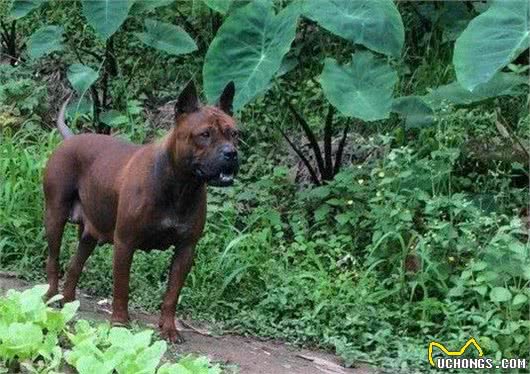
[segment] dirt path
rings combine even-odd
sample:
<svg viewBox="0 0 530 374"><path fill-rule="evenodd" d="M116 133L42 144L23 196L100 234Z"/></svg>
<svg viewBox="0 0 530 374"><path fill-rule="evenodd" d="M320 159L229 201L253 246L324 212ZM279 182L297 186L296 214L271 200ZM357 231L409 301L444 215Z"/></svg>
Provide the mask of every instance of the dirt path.
<svg viewBox="0 0 530 374"><path fill-rule="evenodd" d="M374 373L375 371L365 367L350 369L342 367L338 358L331 354L323 352L296 348L281 342L273 341L263 341L256 338L233 335L214 336L208 332L208 327L193 321L181 321L181 329L186 340L183 345L174 345L168 352L168 359L174 359L176 355L191 353L205 355L213 361L234 366L234 372L256 374L361 374ZM81 293L80 298L80 317L92 320L103 320L108 318L110 305L104 300L97 300ZM0 294L2 295L9 289L24 290L32 285L19 279L12 275L0 272ZM155 328L157 320L157 316L139 312L132 313L132 318L142 325Z"/></svg>

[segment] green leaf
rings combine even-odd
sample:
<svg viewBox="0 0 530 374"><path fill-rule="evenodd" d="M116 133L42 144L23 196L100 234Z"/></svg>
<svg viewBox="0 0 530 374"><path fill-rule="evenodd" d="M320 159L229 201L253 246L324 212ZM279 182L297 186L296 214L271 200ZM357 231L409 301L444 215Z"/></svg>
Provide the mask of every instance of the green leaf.
<svg viewBox="0 0 530 374"><path fill-rule="evenodd" d="M333 59L327 57L320 79L326 98L345 116L352 116L367 121L373 121L388 118L391 109L393 88L397 81L397 73L385 62L367 51L363 51L354 54L350 65L341 66Z"/></svg>
<svg viewBox="0 0 530 374"><path fill-rule="evenodd" d="M170 4L175 2L175 0L135 0L132 9L133 12L149 12L159 7L166 6Z"/></svg>
<svg viewBox="0 0 530 374"><path fill-rule="evenodd" d="M211 44L207 53L203 69L204 89L208 100L211 104L216 101L225 87L230 81L234 81L235 87L234 110L238 110L259 94L266 90L270 81L281 66L284 55L289 51L291 43L294 39L299 12L298 4L294 3L275 16L271 0L257 0L233 12L223 24Z"/></svg>
<svg viewBox="0 0 530 374"><path fill-rule="evenodd" d="M458 105L467 105L498 96L514 96L519 94L524 91L520 87L528 82L526 77L512 73L497 73L490 81L479 85L471 92L462 87L457 81L451 83L437 88L425 96L423 98L435 108L439 107L445 101Z"/></svg>
<svg viewBox="0 0 530 374"><path fill-rule="evenodd" d="M63 49L62 40L64 30L63 27L57 26L46 26L39 29L33 33L30 37L28 41L28 52L31 59L36 59L46 54L50 53L54 51L59 51Z"/></svg>
<svg viewBox="0 0 530 374"><path fill-rule="evenodd" d="M82 64L73 64L68 68L67 75L69 81L75 90L82 96L98 78L99 75L98 72L87 66Z"/></svg>
<svg viewBox="0 0 530 374"><path fill-rule="evenodd" d="M529 0L508 0L506 1L495 1L489 9L472 20L456 42L453 59L458 81L468 90L473 91L479 85L490 81L494 75L529 47L530 40L529 19Z"/></svg>
<svg viewBox="0 0 530 374"><path fill-rule="evenodd" d="M232 4L233 0L203 0L206 5L213 10L218 12L222 14L226 14L230 8L231 4Z"/></svg>
<svg viewBox="0 0 530 374"><path fill-rule="evenodd" d="M20 323L16 322L9 325L5 335L2 336L2 343L4 347L13 352L22 359L32 357L34 353L38 350L43 340L43 334L41 328L32 322Z"/></svg>
<svg viewBox="0 0 530 374"><path fill-rule="evenodd" d="M159 364L162 357L167 349L167 345L165 341L157 341L151 346L143 350L136 356L135 361L138 365L148 372L154 372L156 368Z"/></svg>
<svg viewBox="0 0 530 374"><path fill-rule="evenodd" d="M513 299L512 303L515 307L516 306L526 303L528 301L528 297L526 295L522 294L517 294Z"/></svg>
<svg viewBox="0 0 530 374"><path fill-rule="evenodd" d="M430 106L425 103L422 98L415 96L408 96L395 99L392 104L392 112L396 112L405 118L405 124L406 128L421 128L434 123L433 111Z"/></svg>
<svg viewBox="0 0 530 374"><path fill-rule="evenodd" d="M93 103L90 97L85 96L80 99L82 100L74 99L76 100L71 100L67 107L66 113L68 117L75 119L77 116L84 115L92 116L93 110Z"/></svg>
<svg viewBox="0 0 530 374"><path fill-rule="evenodd" d="M401 17L392 0L310 0L303 3L303 15L319 23L322 27L339 36L357 44L361 44L377 52L396 57L400 56L404 41L404 29Z"/></svg>
<svg viewBox="0 0 530 374"><path fill-rule="evenodd" d="M110 110L103 113L102 113L100 118L101 122L111 127L118 126L128 123L129 120L127 116L115 110Z"/></svg>
<svg viewBox="0 0 530 374"><path fill-rule="evenodd" d="M197 50L197 46L194 40L180 27L170 24L146 18L145 23L146 32L134 34L145 44L154 48L168 53L174 55L179 55L189 53Z"/></svg>
<svg viewBox="0 0 530 374"><path fill-rule="evenodd" d="M67 303L62 307L61 313L64 319L64 322L67 322L71 320L75 315L80 305L79 301L75 300L75 301Z"/></svg>
<svg viewBox="0 0 530 374"><path fill-rule="evenodd" d="M28 13L42 5L46 0L15 0L12 5L10 13L10 17L16 19L22 18L28 14Z"/></svg>
<svg viewBox="0 0 530 374"><path fill-rule="evenodd" d="M127 17L131 3L129 0L82 0L83 14L89 23L99 35L106 39L115 33Z"/></svg>
<svg viewBox="0 0 530 374"><path fill-rule="evenodd" d="M119 346L125 346L129 345L132 338L132 334L127 328L121 327L114 327L110 329L109 337L109 341L112 345Z"/></svg>
<svg viewBox="0 0 530 374"><path fill-rule="evenodd" d="M106 369L103 363L99 361L96 357L92 356L83 356L76 363L75 367L80 374L104 374L112 372L112 370L106 370Z"/></svg>
<svg viewBox="0 0 530 374"><path fill-rule="evenodd" d="M490 295L490 299L494 302L505 302L511 300L512 296L510 291L507 289L503 287L495 287L491 290Z"/></svg>

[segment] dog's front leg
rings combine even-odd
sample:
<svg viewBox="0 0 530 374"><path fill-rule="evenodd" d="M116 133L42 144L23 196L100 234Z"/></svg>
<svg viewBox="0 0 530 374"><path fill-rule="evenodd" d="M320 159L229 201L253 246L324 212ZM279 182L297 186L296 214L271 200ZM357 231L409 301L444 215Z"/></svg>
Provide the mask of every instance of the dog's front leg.
<svg viewBox="0 0 530 374"><path fill-rule="evenodd" d="M114 247L113 264L113 292L112 315L111 320L113 324L127 324L129 320L128 307L130 270L132 262L134 250L134 247L130 244L119 241L115 241Z"/></svg>
<svg viewBox="0 0 530 374"><path fill-rule="evenodd" d="M173 256L172 263L169 272L168 287L162 304L159 325L161 332L161 336L171 342L179 343L183 343L184 339L176 329L175 320L175 314L177 302L186 277L190 270L193 262L194 250L194 245L188 245L176 250Z"/></svg>

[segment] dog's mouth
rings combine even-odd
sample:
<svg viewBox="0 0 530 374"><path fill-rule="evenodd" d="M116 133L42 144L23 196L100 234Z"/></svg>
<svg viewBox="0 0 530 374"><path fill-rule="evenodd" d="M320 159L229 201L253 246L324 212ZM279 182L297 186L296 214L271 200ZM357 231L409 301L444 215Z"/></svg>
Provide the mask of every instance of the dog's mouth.
<svg viewBox="0 0 530 374"><path fill-rule="evenodd" d="M234 182L235 177L237 173L237 169L224 169L215 174L206 173L202 170L199 167L196 171L196 175L203 180L209 185L219 187L224 187L231 186Z"/></svg>
<svg viewBox="0 0 530 374"><path fill-rule="evenodd" d="M207 181L208 184L213 186L224 187L232 185L234 182L235 173L234 172L226 171L222 171L217 175Z"/></svg>

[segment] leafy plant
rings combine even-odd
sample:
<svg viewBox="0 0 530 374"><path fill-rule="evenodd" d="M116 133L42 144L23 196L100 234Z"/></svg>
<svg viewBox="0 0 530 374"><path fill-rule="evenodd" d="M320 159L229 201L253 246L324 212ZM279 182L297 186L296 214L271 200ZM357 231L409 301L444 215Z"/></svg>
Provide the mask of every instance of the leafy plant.
<svg viewBox="0 0 530 374"><path fill-rule="evenodd" d="M362 44L375 51L398 57L403 44L404 33L400 15L391 0L349 2L345 1L293 2L275 17L272 8L272 2L263 0L253 2L231 13L218 32L207 53L203 71L205 90L210 103L216 100L226 82L233 80L236 86L234 110L241 109L243 105L270 87L269 83L276 75L294 37L299 15L305 16L316 21L330 31L357 44ZM354 55L354 64L347 80L345 80L345 69L341 69L331 60L326 61L321 80L326 97L343 115L356 117L362 120L371 121L387 117L392 105L392 90L397 78L393 69L367 52ZM331 140L333 130L332 125L334 112L330 107L326 121L324 139L324 152L318 146L314 132L292 104L287 104L310 142L320 176L315 170L299 147L282 132L283 136L301 159L311 175L311 180L317 185L329 180L339 171L341 164L340 150L333 166ZM385 86L385 95L375 94L379 85L372 86L371 78L377 76ZM348 130L346 126L339 150L343 148ZM350 88L346 91L335 88L345 84ZM233 60L237 60L239 64L229 64ZM362 70L363 76L355 74ZM380 76L383 69L386 75ZM357 108L368 108L364 111Z"/></svg>
<svg viewBox="0 0 530 374"><path fill-rule="evenodd" d="M514 1L493 1L492 5L485 12L474 18L456 41L453 60L458 80L466 90L472 91L479 85L489 82L496 74L530 46L530 16L529 2L516 0Z"/></svg>
<svg viewBox="0 0 530 374"><path fill-rule="evenodd" d="M123 327L110 327L105 323L93 327L85 320L77 320L73 332L70 331L68 322L72 320L79 306L79 301L65 304L61 310L52 309L49 305L61 299L60 294L44 303L43 298L49 286L43 284L21 292L10 290L5 297L0 297L0 370L7 367L14 368L20 366L31 373L52 373L62 369L63 355L62 338L66 335L73 346L64 353L64 359L81 374L118 373L141 373L176 374L180 373L201 374L221 374L220 365L213 365L204 357L185 356L175 363L166 363L159 367L161 359L167 348L165 341L151 341L153 330L147 330L134 333Z"/></svg>
<svg viewBox="0 0 530 374"><path fill-rule="evenodd" d="M95 1L82 0L82 12L87 22L94 30L97 36L105 42L105 51L101 54L90 52L88 56L95 56L100 66L95 69L86 64L85 59L81 57L83 50L72 43L71 36L64 33L62 26L48 25L44 26L35 31L28 39L28 53L31 59L37 59L49 53L61 51L65 49L70 50L75 54L79 62L71 65L68 69L68 78L81 100L90 88L93 105L93 122L99 132L109 132L110 126L104 120L105 111L109 108L109 83L112 78L116 78L119 74L118 58L116 54L113 37L128 17L131 9L132 2L125 0L99 0ZM145 19L145 32L135 34L145 45L173 55L180 55L195 51L197 47L193 39L182 29L174 25L151 19ZM32 10L41 6L45 1L14 2L11 12L11 17L22 18ZM167 1L158 1L147 5L139 0L134 7L135 12L134 17L138 17L143 11L150 10L171 3ZM99 90L92 86L99 80Z"/></svg>
<svg viewBox="0 0 530 374"><path fill-rule="evenodd" d="M66 327L67 322L73 318L79 306L79 301L68 303L59 311L47 306L60 298L58 297L50 299L46 305L42 300L49 286L37 286L22 292L10 290L5 298L0 298L0 361L9 367L12 361L17 361L28 367L32 367L37 360L43 360L50 371L58 367L62 357L62 350L57 346L59 337Z"/></svg>

